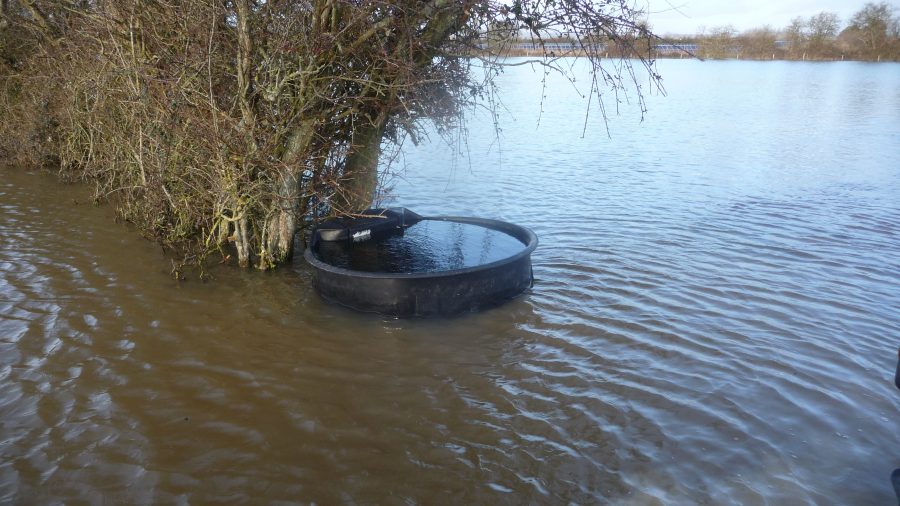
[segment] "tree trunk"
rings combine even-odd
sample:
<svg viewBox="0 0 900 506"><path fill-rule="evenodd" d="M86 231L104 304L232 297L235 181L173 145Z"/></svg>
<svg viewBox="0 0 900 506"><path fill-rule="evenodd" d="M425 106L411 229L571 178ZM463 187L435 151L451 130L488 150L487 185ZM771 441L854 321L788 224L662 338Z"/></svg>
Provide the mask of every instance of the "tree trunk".
<svg viewBox="0 0 900 506"><path fill-rule="evenodd" d="M237 250L238 262L241 267L248 267L250 264L250 236L248 228L248 221L245 215L234 223L234 237L236 249Z"/></svg>
<svg viewBox="0 0 900 506"><path fill-rule="evenodd" d="M260 256L259 268L264 269L272 268L282 263L290 261L293 255L293 241L297 228L297 213L299 206L299 184L297 172L292 170L283 177L275 205L271 215L267 218L264 227L264 233L261 240L263 249Z"/></svg>
<svg viewBox="0 0 900 506"><path fill-rule="evenodd" d="M305 168L315 134L315 120L303 120L288 140L283 157L287 169L281 180L276 201L271 212L264 225L264 233L261 246L260 268L269 268L291 259L293 255L293 242L297 229L297 216L300 208L301 192L300 183L301 173Z"/></svg>
<svg viewBox="0 0 900 506"><path fill-rule="evenodd" d="M9 15L9 0L0 0L0 31L6 29L9 25L8 17Z"/></svg>
<svg viewBox="0 0 900 506"><path fill-rule="evenodd" d="M40 29L45 36L49 36L53 33L53 29L48 22L45 14L34 2L34 0L23 0L22 3L28 11L31 16L33 21Z"/></svg>
<svg viewBox="0 0 900 506"><path fill-rule="evenodd" d="M352 213L361 211L369 208L374 200L377 188L378 176L378 164L381 152L381 144L388 116L384 112L378 116L374 122L357 128L353 133L351 152L347 158L343 177L344 181L333 205L339 211Z"/></svg>
<svg viewBox="0 0 900 506"><path fill-rule="evenodd" d="M340 190L332 202L332 206L335 210L349 213L362 211L371 206L376 195L378 179L378 164L381 153L381 145L390 112L396 105L397 92L404 84L402 77L392 83L394 92L380 99L380 111L371 122L355 128L352 135L351 151L347 157ZM425 67L431 63L436 51L451 33L465 22L467 14L465 2L456 2L452 0L433 0L423 6L419 14L427 23L422 32L422 39L427 42L413 52L412 57L417 66ZM371 30L355 43L362 44L374 32ZM405 44L400 46L400 50L406 52L409 48Z"/></svg>
<svg viewBox="0 0 900 506"><path fill-rule="evenodd" d="M238 101L241 112L243 127L251 138L255 121L255 116L250 104L251 88L251 58L253 47L250 32L250 12L247 0L235 0L237 16L238 49L237 62L237 88Z"/></svg>

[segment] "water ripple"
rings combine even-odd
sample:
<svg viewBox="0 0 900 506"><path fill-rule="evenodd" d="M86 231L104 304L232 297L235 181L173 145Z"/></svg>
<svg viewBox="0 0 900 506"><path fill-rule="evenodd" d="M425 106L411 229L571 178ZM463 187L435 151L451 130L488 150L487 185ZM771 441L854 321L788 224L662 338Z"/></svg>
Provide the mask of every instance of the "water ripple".
<svg viewBox="0 0 900 506"><path fill-rule="evenodd" d="M893 67L714 63L714 80L691 62L672 63L669 100L653 100L647 123L614 117L611 138L594 122L586 140L570 135L575 98L547 104L538 143L529 122L540 95L524 68L502 77L517 90L509 105L520 126L506 129L498 151L488 124L473 123L471 147L479 162L453 171L435 160L453 159L447 148L426 143L406 155L413 169L395 189L396 202L425 214L483 215L532 226L542 240L534 256L535 289L498 309L447 321L393 321L329 306L309 291L309 272L301 262L271 275L216 269L213 283L171 281L169 260L126 227L115 225L108 208L72 204L85 189L21 171L0 173L0 502L158 503L257 502L384 503L605 503L888 504L892 499L888 477L897 462L899 397L890 383L900 331L899 161L894 150L899 95L882 94L883 107L856 110L826 97L868 97L866 73L897 85ZM725 107L742 121L720 122ZM821 110L841 110L840 118L821 115ZM710 85L725 81L729 94Z"/></svg>

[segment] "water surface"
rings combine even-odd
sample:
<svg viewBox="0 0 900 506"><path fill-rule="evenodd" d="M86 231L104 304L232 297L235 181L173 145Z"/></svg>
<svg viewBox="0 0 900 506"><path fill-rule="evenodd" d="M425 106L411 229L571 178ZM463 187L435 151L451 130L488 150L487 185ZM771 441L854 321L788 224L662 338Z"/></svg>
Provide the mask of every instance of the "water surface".
<svg viewBox="0 0 900 506"><path fill-rule="evenodd" d="M481 226L458 222L425 219L397 233L358 242L346 241L320 242L317 248L320 259L333 266L359 271L389 273L430 273L454 270L485 265L509 258L526 248L522 242L506 233Z"/></svg>
<svg viewBox="0 0 900 506"><path fill-rule="evenodd" d="M668 97L652 97L643 124L629 107L610 122L611 139L595 113L582 139L584 102L568 83L550 79L548 98L541 107L541 75L519 66L501 76L504 101L499 142L489 117L473 113L469 138L449 146L436 139L404 153L409 170L395 187L393 202L423 214L475 215L528 225L542 240L532 257L536 284L530 293L496 309L451 320L388 320L325 304L310 291L309 270L299 258L293 267L269 274L217 269L215 282L172 281L171 263L156 246L114 220L110 208L90 206L83 187L61 185L49 176L3 169L0 178L0 503L106 502L132 504L287 502L421 504L443 503L792 504L892 504L890 472L900 465L900 393L892 385L900 324L900 65L663 61Z"/></svg>

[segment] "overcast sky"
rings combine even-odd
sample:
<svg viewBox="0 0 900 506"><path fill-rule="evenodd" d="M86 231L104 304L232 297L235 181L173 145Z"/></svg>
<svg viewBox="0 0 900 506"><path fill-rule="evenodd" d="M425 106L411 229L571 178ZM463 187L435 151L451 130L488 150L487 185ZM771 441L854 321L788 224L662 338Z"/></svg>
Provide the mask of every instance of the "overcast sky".
<svg viewBox="0 0 900 506"><path fill-rule="evenodd" d="M866 0L638 0L637 6L644 2L645 9L649 14L649 22L654 32L661 34L696 34L700 27L711 28L724 25L732 25L739 31L767 25L777 29L787 26L794 17L801 16L805 18L823 11L834 12L839 16L842 29L853 14L861 9ZM899 3L895 0L889 2L896 7Z"/></svg>

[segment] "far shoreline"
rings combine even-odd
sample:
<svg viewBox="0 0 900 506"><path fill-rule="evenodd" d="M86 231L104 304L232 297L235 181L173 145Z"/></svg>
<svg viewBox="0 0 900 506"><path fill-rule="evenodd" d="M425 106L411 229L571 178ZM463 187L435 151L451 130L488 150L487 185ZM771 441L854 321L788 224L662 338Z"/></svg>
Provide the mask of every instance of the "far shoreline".
<svg viewBox="0 0 900 506"><path fill-rule="evenodd" d="M757 55L751 56L738 55L727 57L698 55L689 53L658 53L653 51L650 55L641 55L648 60L674 60L689 59L704 61L780 61L803 62L850 62L873 63L898 63L900 60L883 58L869 59L850 58L843 55L829 57L803 56L797 57L774 54L770 56ZM589 54L584 51L570 51L559 53L552 51L545 52L538 50L511 50L498 53L478 52L473 55L480 57L516 57L585 58L591 56L598 56L602 58L614 58L637 59L642 56L635 54L623 55L609 52Z"/></svg>

